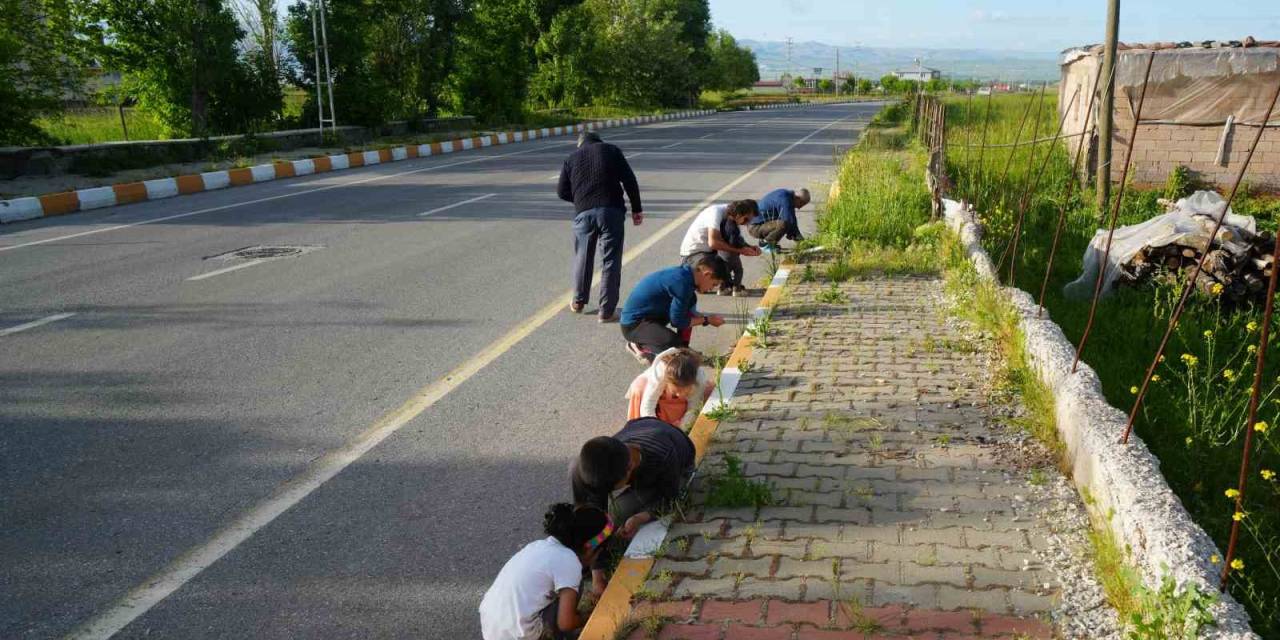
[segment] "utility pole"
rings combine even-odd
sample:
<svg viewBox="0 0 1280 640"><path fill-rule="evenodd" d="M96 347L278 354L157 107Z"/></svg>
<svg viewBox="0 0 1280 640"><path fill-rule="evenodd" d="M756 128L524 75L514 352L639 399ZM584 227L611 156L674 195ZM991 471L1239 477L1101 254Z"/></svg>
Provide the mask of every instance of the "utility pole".
<svg viewBox="0 0 1280 640"><path fill-rule="evenodd" d="M835 70L833 73L833 81L834 89L832 93L839 94L841 90L840 84L840 50L837 46L836 50L835 63Z"/></svg>
<svg viewBox="0 0 1280 640"><path fill-rule="evenodd" d="M1106 211L1109 201L1111 180L1112 138L1114 105L1115 69L1117 54L1120 0L1108 0L1108 8L1105 45L1102 64L1101 77L1104 81L1098 107L1097 124L1098 145L1096 183L1098 211Z"/></svg>
<svg viewBox="0 0 1280 640"><path fill-rule="evenodd" d="M321 145L324 145L324 125L328 123L332 134L336 126L332 85L332 75L330 67L325 16L326 11L325 0L313 0L311 5L316 89L317 93L318 127ZM325 116L325 102L326 92L328 101L328 117ZM321 60L323 60L323 73L321 66ZM323 57L320 55L323 48Z"/></svg>
<svg viewBox="0 0 1280 640"><path fill-rule="evenodd" d="M793 75L792 60L792 55L793 37L788 36L786 40L787 54L787 75Z"/></svg>

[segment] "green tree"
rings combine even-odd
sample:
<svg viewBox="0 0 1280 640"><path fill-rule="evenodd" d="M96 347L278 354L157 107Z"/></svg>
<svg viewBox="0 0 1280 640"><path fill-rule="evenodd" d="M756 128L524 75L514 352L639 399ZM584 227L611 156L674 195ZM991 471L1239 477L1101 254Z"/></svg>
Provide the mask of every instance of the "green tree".
<svg viewBox="0 0 1280 640"><path fill-rule="evenodd" d="M534 66L534 47L539 35L540 3L536 0L476 0L458 35L456 65L448 81L453 108L457 111L474 115L484 121L498 123L520 121L528 95L529 82Z"/></svg>
<svg viewBox="0 0 1280 640"><path fill-rule="evenodd" d="M61 112L65 98L77 97L82 92L88 25L80 2L69 0L0 0L0 145L24 145L54 142L37 125L37 118Z"/></svg>
<svg viewBox="0 0 1280 640"><path fill-rule="evenodd" d="M595 24L600 25L595 36L608 47L601 54L601 60L608 60L608 68L597 81L600 88L596 95L611 104L634 107L678 106L688 104L689 74L693 73L691 50L683 41L681 25L676 22L673 13L652 14L644 0L588 0L585 5L592 13Z"/></svg>
<svg viewBox="0 0 1280 640"><path fill-rule="evenodd" d="M263 71L242 59L238 46L244 34L224 0L95 0L93 17L103 25L103 37L98 52L108 67L123 71L127 89L136 95L144 108L156 114L173 133L189 133L200 137L211 133L253 130L274 117L280 109L278 87L273 94L274 79L264 77Z"/></svg>
<svg viewBox="0 0 1280 640"><path fill-rule="evenodd" d="M804 89L807 85L806 81L802 76L797 76L793 81L793 86L797 89Z"/></svg>
<svg viewBox="0 0 1280 640"><path fill-rule="evenodd" d="M864 94L869 93L872 91L874 84L870 79L864 78L857 81L857 91Z"/></svg>
<svg viewBox="0 0 1280 640"><path fill-rule="evenodd" d="M726 30L719 30L710 36L708 47L710 54L710 63L703 86L710 90L731 91L748 88L760 78L755 55L750 49L738 45L735 39Z"/></svg>
<svg viewBox="0 0 1280 640"><path fill-rule="evenodd" d="M880 78L879 84L886 93L897 93L902 90L902 81L897 77L891 74L886 74Z"/></svg>
<svg viewBox="0 0 1280 640"><path fill-rule="evenodd" d="M326 20L335 107L339 122L373 125L396 119L415 117L423 113L434 114L440 106L447 77L452 71L457 31L466 14L467 3L461 0L326 0ZM311 6L306 0L300 0L289 7L287 30L292 56L293 82L307 90L308 97L303 118L306 123L315 123L315 46L312 35Z"/></svg>
<svg viewBox="0 0 1280 640"><path fill-rule="evenodd" d="M711 16L708 0L640 0L641 9L653 19L670 18L678 27L678 41L684 45L684 51L687 58L684 64L672 70L668 79L685 90L683 105L690 106L696 103L707 75L707 70L712 64L709 41L712 31Z"/></svg>
<svg viewBox="0 0 1280 640"><path fill-rule="evenodd" d="M858 89L858 80L851 75L845 78L841 84L840 93L851 94L856 93Z"/></svg>
<svg viewBox="0 0 1280 640"><path fill-rule="evenodd" d="M535 50L539 63L531 83L531 94L538 105L549 107L576 107L588 104L592 99L600 66L597 58L599 45L593 34L597 28L588 9L581 6L566 8L556 15L538 41Z"/></svg>
<svg viewBox="0 0 1280 640"><path fill-rule="evenodd" d="M817 88L820 93L832 93L835 85L831 79L823 79L818 82Z"/></svg>
<svg viewBox="0 0 1280 640"><path fill-rule="evenodd" d="M925 90L931 92L938 92L945 91L948 87L947 81L935 78L936 79L930 79L925 85Z"/></svg>

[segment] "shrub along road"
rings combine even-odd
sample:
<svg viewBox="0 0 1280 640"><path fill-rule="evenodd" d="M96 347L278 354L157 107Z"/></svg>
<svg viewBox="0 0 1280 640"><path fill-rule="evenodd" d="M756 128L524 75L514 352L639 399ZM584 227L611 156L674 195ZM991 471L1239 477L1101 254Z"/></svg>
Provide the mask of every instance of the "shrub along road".
<svg viewBox="0 0 1280 640"><path fill-rule="evenodd" d="M573 142L560 138L129 206L7 227L0 234L0 467L0 556L0 637L58 637L80 629L89 637L256 637L475 637L479 597L510 553L539 536L546 504L569 497L565 469L582 440L617 429L626 410L622 393L639 368L622 347L618 329L563 310L570 273L570 206L555 199L553 178ZM878 104L728 114L602 132L627 152L643 186L646 224L628 229L624 290L647 272L674 263L689 210L717 192L721 201L826 179L835 147L847 147ZM259 244L298 247L292 256L228 260L216 256ZM724 350L739 330L728 327L697 334L695 347ZM732 300L703 297L707 306L733 313ZM748 279L761 275L763 261L753 260Z"/></svg>

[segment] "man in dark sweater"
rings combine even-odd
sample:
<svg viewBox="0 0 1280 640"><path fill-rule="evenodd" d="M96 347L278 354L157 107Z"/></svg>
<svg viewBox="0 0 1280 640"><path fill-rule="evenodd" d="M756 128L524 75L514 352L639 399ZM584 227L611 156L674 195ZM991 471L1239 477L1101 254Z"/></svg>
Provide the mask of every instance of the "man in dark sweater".
<svg viewBox="0 0 1280 640"><path fill-rule="evenodd" d="M593 438L584 444L570 471L575 504L593 506L610 512L616 523L620 523L618 533L612 540L629 540L639 528L669 510L678 498L694 467L695 446L683 431L657 418L647 417L630 421L613 437L603 436ZM592 567L593 589L598 595L604 591L605 571L610 553L599 553ZM611 493L623 489L617 496L610 500Z"/></svg>
<svg viewBox="0 0 1280 640"><path fill-rule="evenodd" d="M603 280L600 291L599 322L610 322L618 320L616 309L619 297L625 224L624 189L631 206L633 224L640 225L644 217L637 179L619 147L604 143L595 132L584 132L579 139L579 147L565 161L559 178L558 197L574 204L574 281L575 293L569 309L575 313L581 313L589 297L592 283L597 241L601 245Z"/></svg>

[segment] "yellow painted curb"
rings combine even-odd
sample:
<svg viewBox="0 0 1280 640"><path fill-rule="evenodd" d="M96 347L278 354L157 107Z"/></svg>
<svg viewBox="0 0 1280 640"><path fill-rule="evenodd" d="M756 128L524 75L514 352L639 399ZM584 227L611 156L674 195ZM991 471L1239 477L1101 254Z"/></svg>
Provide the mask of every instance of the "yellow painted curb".
<svg viewBox="0 0 1280 640"><path fill-rule="evenodd" d="M600 601L592 613L579 640L614 640L619 629L631 613L631 598L643 583L656 559L651 558L624 558L612 576ZM704 414L698 414L688 434L695 447L695 467L700 465L711 444L711 440L720 423ZM745 334L738 340L724 368L736 367L750 359L754 348L754 338ZM777 304L786 285L785 279L780 285L770 285L762 299L759 308L771 309Z"/></svg>
<svg viewBox="0 0 1280 640"><path fill-rule="evenodd" d="M617 630L629 615L631 610L631 598L643 583L654 563L654 558L644 558L640 559L624 558L617 567L605 591L580 635L578 640L613 640Z"/></svg>

